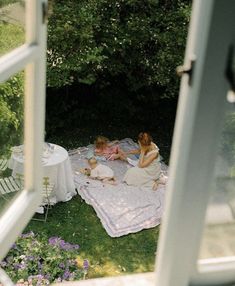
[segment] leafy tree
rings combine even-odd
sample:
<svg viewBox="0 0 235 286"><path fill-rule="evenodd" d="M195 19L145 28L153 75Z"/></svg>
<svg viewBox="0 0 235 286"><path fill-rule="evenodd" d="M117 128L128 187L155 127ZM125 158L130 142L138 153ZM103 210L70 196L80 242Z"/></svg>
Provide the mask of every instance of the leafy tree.
<svg viewBox="0 0 235 286"><path fill-rule="evenodd" d="M22 143L23 127L23 92L24 76L23 71L11 77L7 82L0 84L0 156L9 154L10 148L15 145ZM0 55L3 55L24 43L25 34L22 26L9 23L0 20ZM14 1L2 1L6 4Z"/></svg>
<svg viewBox="0 0 235 286"><path fill-rule="evenodd" d="M14 76L9 80L3 84L0 85L0 115L1 113L0 122L0 155L2 156L8 154L10 150L10 147L20 144L22 139L23 133L23 73Z"/></svg>
<svg viewBox="0 0 235 286"><path fill-rule="evenodd" d="M48 36L48 87L60 87L74 83L96 84L100 88L107 86L118 80L123 83L130 92L139 92L143 89L159 89L161 97L174 97L178 89L178 80L175 75L175 67L182 63L190 12L190 1L176 0L142 0L83 0L79 1L73 0L53 1L53 10L49 19Z"/></svg>

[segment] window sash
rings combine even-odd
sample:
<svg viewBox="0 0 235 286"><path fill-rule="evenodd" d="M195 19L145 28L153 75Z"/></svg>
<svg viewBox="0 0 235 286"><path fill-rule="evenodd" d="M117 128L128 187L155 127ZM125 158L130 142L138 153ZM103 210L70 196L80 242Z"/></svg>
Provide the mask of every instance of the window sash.
<svg viewBox="0 0 235 286"><path fill-rule="evenodd" d="M12 245L29 221L33 215L42 198L42 167L41 160L44 136L45 106L46 60L46 23L43 23L43 17L44 13L43 9L47 4L47 0L26 0L26 44L3 56L0 60L0 83L6 80L12 75L26 67L25 83L24 130L25 162L24 168L25 176L25 186L23 191L18 194L9 207L1 216L0 223L1 234L0 239L0 260L5 256Z"/></svg>
<svg viewBox="0 0 235 286"><path fill-rule="evenodd" d="M225 260L212 264L207 261L197 263L199 250L203 233L206 210L210 196L211 183L213 178L213 171L226 99L226 95L229 87L224 75L226 65L229 46L234 40L234 24L235 2L231 0L226 1L216 0L199 0L193 2L193 10L185 58L185 68L190 67L190 61L195 59L192 77L189 85L189 74L183 75L180 91L180 95L175 128L170 163L170 174L166 199L166 208L159 240L158 256L156 261L157 269L156 275L157 281L156 285L167 286L178 285L185 286L193 283L197 285L208 285L234 281L234 274L235 266L233 260L229 263ZM231 275L226 277L226 273Z"/></svg>

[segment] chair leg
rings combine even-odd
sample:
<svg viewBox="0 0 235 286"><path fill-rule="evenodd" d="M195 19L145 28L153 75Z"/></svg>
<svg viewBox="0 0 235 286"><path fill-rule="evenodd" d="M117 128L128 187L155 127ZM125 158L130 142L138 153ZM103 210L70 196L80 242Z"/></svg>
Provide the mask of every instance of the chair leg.
<svg viewBox="0 0 235 286"><path fill-rule="evenodd" d="M49 204L48 206L47 204L45 213L44 222L48 221L47 220L49 208Z"/></svg>
<svg viewBox="0 0 235 286"><path fill-rule="evenodd" d="M9 202L9 199L6 198L5 195L0 194L0 198L2 198L6 201Z"/></svg>

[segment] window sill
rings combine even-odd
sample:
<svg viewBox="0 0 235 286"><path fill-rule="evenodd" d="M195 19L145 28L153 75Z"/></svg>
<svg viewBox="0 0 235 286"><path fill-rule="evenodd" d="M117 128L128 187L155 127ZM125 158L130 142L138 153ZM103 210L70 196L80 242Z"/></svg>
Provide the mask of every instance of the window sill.
<svg viewBox="0 0 235 286"><path fill-rule="evenodd" d="M156 273L153 272L149 273L145 273L137 274L127 275L116 277L98 278L94 279L90 279L81 281L65 282L57 284L52 284L55 286L60 286L64 285L69 286L128 286L132 285L139 286L153 286L155 285L154 280L155 274Z"/></svg>

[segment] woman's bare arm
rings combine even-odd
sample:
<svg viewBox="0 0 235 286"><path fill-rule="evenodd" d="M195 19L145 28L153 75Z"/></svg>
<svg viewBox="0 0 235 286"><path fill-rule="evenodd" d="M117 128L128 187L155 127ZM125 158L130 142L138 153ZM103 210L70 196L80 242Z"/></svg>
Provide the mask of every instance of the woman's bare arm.
<svg viewBox="0 0 235 286"><path fill-rule="evenodd" d="M126 151L125 154L140 154L141 150L140 152L140 149L133 149L135 150Z"/></svg>
<svg viewBox="0 0 235 286"><path fill-rule="evenodd" d="M146 158L144 156L144 152L141 152L140 158L139 160L138 167L143 168L147 167L148 166L152 163L153 160L157 158L159 154L158 152L150 155Z"/></svg>

